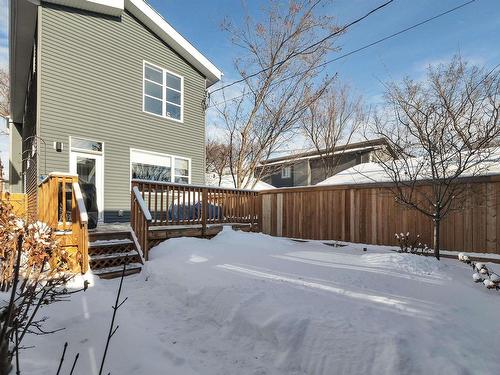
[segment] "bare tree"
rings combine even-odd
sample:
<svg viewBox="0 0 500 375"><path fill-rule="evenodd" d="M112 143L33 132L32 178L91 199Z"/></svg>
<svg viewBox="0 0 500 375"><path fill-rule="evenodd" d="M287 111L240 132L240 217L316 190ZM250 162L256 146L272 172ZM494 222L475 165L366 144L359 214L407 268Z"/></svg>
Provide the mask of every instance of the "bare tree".
<svg viewBox="0 0 500 375"><path fill-rule="evenodd" d="M440 244L440 227L443 219L454 210L463 208L469 191L465 182L460 180L461 177L476 176L484 172L493 155L500 136L499 112L500 106L500 74L495 70L488 71L476 66L470 66L459 57L455 57L449 64L428 68L426 79L419 83L408 78L401 82L388 84L386 95L387 103L386 112L377 114L375 121L375 133L385 138L398 156L397 160L382 158L378 160L393 183L393 191L398 202L423 214L432 219L434 224L434 254L439 260Z"/></svg>
<svg viewBox="0 0 500 375"><path fill-rule="evenodd" d="M243 27L236 27L227 20L222 27L231 34L233 43L244 51L244 56L235 60L236 69L242 79L240 95L235 98L226 99L226 92L222 96L222 103L216 107L223 121L226 133L227 141L231 149L229 166L236 188L247 187L256 181L263 170L257 168L261 160L266 159L292 137L299 121L305 114L310 105L321 97L333 78L326 77L319 78L321 71L320 65L328 53L333 50L333 38L322 39L323 35L339 29L329 17L316 15L318 9L323 5L321 0L303 0L289 2L286 7L278 1L271 1L260 23L247 16ZM257 76L246 72L260 72Z"/></svg>
<svg viewBox="0 0 500 375"><path fill-rule="evenodd" d="M0 68L0 117L7 118L10 113L10 81L8 71L4 68Z"/></svg>
<svg viewBox="0 0 500 375"><path fill-rule="evenodd" d="M326 94L318 100L311 102L307 110L307 115L301 121L301 128L307 139L317 153L321 162L323 176L323 180L335 174L346 148L338 148L341 144L348 145L351 141L363 122L365 117L361 97L354 96L347 85L338 84L331 87Z"/></svg>
<svg viewBox="0 0 500 375"><path fill-rule="evenodd" d="M222 141L210 138L206 141L206 173L216 173L218 180L218 186L220 186L222 181L222 176L227 173L230 169L229 162L230 164L230 154L231 150L230 146Z"/></svg>
<svg viewBox="0 0 500 375"><path fill-rule="evenodd" d="M68 291L66 287L67 282L72 278L70 271L75 264L66 251L59 243L54 232L45 224L38 222L28 225L22 220L16 217L12 207L8 201L3 201L0 205L0 291L10 291L10 297L7 303L0 306L0 375L9 374L11 367L11 362L15 357L16 363L16 373L20 373L19 366L20 350L25 348L22 343L28 334L43 335L53 333L58 330L47 330L43 327L48 317L39 317L41 310L50 304L68 299L71 294L79 292L80 290ZM88 287L85 281L82 291Z"/></svg>

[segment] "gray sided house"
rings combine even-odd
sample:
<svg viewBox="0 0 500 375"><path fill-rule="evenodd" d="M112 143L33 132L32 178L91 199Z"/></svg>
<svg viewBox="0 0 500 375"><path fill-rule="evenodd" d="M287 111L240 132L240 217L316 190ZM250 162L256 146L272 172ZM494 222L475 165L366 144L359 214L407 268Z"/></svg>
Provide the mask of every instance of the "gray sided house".
<svg viewBox="0 0 500 375"><path fill-rule="evenodd" d="M263 181L277 187L289 187L314 185L335 174L359 164L374 161L377 154L388 147L387 143L382 139L375 139L362 142L352 143L337 147L332 150L312 151L278 157L262 161L257 173ZM325 176L323 160L334 166L333 172Z"/></svg>
<svg viewBox="0 0 500 375"><path fill-rule="evenodd" d="M203 184L205 167L205 96L206 88L220 80L221 72L176 31L143 0L111 0L107 1L75 0L46 0L37 5L27 0L11 0L10 17L11 131L10 182L12 192L25 192L35 197L37 184L51 172L77 173L81 184L95 188L100 220L106 222L127 221L130 209L130 180L134 178L183 183Z"/></svg>

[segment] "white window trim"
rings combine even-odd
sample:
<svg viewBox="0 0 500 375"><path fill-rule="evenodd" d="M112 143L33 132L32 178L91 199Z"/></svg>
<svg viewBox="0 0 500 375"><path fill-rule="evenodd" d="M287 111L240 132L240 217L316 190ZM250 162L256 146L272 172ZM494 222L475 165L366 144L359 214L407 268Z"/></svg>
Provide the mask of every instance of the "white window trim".
<svg viewBox="0 0 500 375"><path fill-rule="evenodd" d="M172 157L173 165L172 172L173 170L172 177L172 181L175 182L175 178L177 177L182 178L188 177L188 184L191 184L191 159L183 157L174 157L176 156ZM186 176L180 175L176 175L175 172L176 166L175 168L175 163L177 159L182 160L184 160L188 162L188 175Z"/></svg>
<svg viewBox="0 0 500 375"><path fill-rule="evenodd" d="M179 123L183 123L184 113L184 77L180 75L162 67L144 60L143 61L143 73L142 86L143 90L142 99L142 111L147 114L174 121ZM146 64L151 66L157 69L162 71L162 88L163 98L161 101L162 103L162 115L146 111L145 108L145 97L149 97L157 100L161 100L159 99L145 93L145 82L147 81L159 85L157 82L150 80L145 77L145 70ZM166 75L167 73L175 76L179 78L181 82L181 91L172 88L168 88L176 92L180 92L180 119L175 119L175 118L166 116L166 107L167 103L172 105L179 106L178 104L167 101L167 96Z"/></svg>
<svg viewBox="0 0 500 375"><path fill-rule="evenodd" d="M105 167L106 163L105 156L105 142L99 140L76 136L69 136L69 140L68 149L69 159L68 172L70 172L71 167L72 153L82 154L86 154L100 156L102 162L101 179L102 183L100 196L101 206L99 209L98 222L101 223L104 221L105 203L104 199L105 195L105 188L106 184L105 177ZM72 138L75 138L94 142L98 142L102 144L102 152L83 149L75 148L71 148L71 142Z"/></svg>
<svg viewBox="0 0 500 375"><path fill-rule="evenodd" d="M147 154L152 155L156 155L167 158L170 158L171 172L171 183L175 183L175 160L177 159L188 160L188 183L186 184L191 184L191 158L176 155L160 153L158 152L144 150L132 148L130 148L129 158L130 166L130 181L132 181L132 152Z"/></svg>
<svg viewBox="0 0 500 375"><path fill-rule="evenodd" d="M292 171L291 170L291 166L284 166L286 167L282 167L281 172L281 178L286 179L291 178Z"/></svg>

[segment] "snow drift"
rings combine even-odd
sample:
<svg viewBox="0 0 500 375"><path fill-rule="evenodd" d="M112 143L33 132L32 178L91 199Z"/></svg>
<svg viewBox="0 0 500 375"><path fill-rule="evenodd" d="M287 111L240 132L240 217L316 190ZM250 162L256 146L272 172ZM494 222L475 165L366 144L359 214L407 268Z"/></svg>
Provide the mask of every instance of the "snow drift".
<svg viewBox="0 0 500 375"><path fill-rule="evenodd" d="M141 274L125 279L123 295L130 297L118 313L119 330L112 341L107 368L113 374L320 374L418 374L429 373L452 374L499 374L500 322L497 317L500 306L498 294L473 284L468 266L453 260L438 261L432 258L394 252L382 247L359 245L334 247L315 242L302 243L262 235L225 230L211 240L188 238L172 239L152 249L151 258ZM25 374L54 374L64 341L69 341L68 359L80 352L78 374L97 374L118 280L95 280L87 292L73 296L72 302L52 305L45 312L50 318L48 328L67 327L64 331L48 336L30 337L28 344L37 346L23 353Z"/></svg>

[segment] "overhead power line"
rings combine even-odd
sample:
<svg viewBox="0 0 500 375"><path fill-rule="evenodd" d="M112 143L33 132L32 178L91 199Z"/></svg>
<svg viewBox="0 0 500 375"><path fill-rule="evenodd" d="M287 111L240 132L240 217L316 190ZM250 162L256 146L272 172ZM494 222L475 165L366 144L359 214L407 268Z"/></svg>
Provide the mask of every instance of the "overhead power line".
<svg viewBox="0 0 500 375"><path fill-rule="evenodd" d="M418 27L434 20L457 10L476 1L477 0L470 0L460 5L438 14L432 17L415 24L399 31L382 38L378 40L344 54L318 65L318 67L324 66L356 53L380 43Z"/></svg>
<svg viewBox="0 0 500 375"><path fill-rule="evenodd" d="M284 59L268 67L262 69L243 78L222 86L212 91L211 94L242 82L250 78L254 77L271 69L277 66L280 66L291 59L305 53L309 50L319 45L329 39L342 33L352 26L362 21L374 13L385 7L395 0L389 0L384 3L373 9L361 17L347 24L338 30L328 35L322 39L288 56Z"/></svg>
<svg viewBox="0 0 500 375"><path fill-rule="evenodd" d="M440 13L394 33L363 46L343 54L335 58L326 61L322 63L317 66L318 68L323 67L327 65L347 57L390 39L423 25L448 14L458 10L478 0L470 0L457 6ZM252 94L249 92L244 94L212 104L209 107L215 106L221 104L223 104L229 101L235 100L247 95ZM288 77L276 83L280 83L294 77ZM241 83L244 80L240 80ZM221 89L225 87L219 88Z"/></svg>

